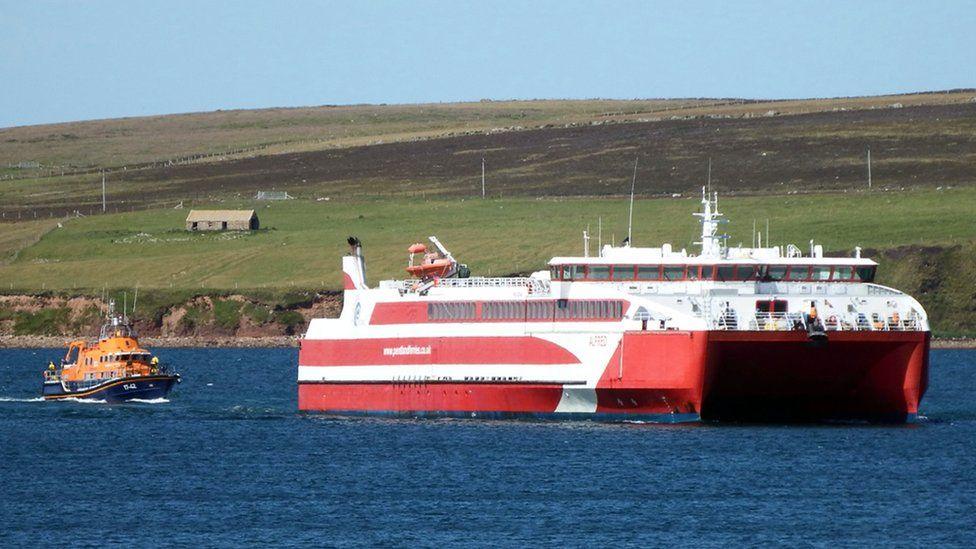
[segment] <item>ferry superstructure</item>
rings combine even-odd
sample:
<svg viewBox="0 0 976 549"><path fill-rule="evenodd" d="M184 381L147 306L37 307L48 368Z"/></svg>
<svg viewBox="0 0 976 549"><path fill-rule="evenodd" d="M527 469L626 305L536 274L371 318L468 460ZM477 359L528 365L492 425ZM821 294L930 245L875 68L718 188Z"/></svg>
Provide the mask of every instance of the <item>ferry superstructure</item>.
<svg viewBox="0 0 976 549"><path fill-rule="evenodd" d="M339 319L313 319L300 345L298 377L299 408L306 411L403 415L595 417L673 421L722 420L834 420L905 421L915 417L926 388L930 334L926 312L913 297L873 282L877 264L855 252L852 257L827 257L812 242L807 256L796 247L728 247L718 229L722 219L715 196L702 194L700 255L670 247L603 246L597 256L553 257L548 268L525 277L472 277L433 236L431 249L416 243L409 252L426 254L421 262L407 267L415 279L382 281L376 289L367 287L362 245L350 237L351 253L343 258L344 304Z"/></svg>

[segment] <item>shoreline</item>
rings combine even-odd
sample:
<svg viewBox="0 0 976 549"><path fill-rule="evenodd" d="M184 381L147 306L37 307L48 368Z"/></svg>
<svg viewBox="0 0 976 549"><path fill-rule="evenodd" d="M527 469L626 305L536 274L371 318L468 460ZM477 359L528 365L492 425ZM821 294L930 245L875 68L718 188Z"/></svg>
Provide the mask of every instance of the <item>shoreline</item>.
<svg viewBox="0 0 976 549"><path fill-rule="evenodd" d="M219 337L208 336L204 337L156 337L149 336L139 338L140 343L149 348L279 348L298 347L299 336ZM69 342L81 339L88 341L88 337L46 336L6 336L0 336L0 348L67 348Z"/></svg>
<svg viewBox="0 0 976 549"><path fill-rule="evenodd" d="M173 348L298 348L300 336L218 337L209 336L203 337L160 337L140 337L140 342L148 347ZM0 349L25 348L66 348L70 341L89 338L60 336L20 336L2 335L0 339ZM932 338L931 349L976 349L976 338Z"/></svg>

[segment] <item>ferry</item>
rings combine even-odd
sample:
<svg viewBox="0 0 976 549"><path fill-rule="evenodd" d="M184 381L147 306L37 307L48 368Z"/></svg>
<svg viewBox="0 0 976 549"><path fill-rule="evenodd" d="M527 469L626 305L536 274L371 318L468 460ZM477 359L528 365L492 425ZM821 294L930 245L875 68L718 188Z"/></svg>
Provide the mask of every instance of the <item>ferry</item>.
<svg viewBox="0 0 976 549"><path fill-rule="evenodd" d="M523 277L473 277L435 237L409 248L408 280L387 280L369 288L361 242L350 237L350 253L343 258L344 302L340 317L312 319L299 347L298 408L310 412L414 416L590 418L661 421L834 421L905 422L915 419L927 385L930 333L926 312L915 298L874 282L878 264L856 250L842 257L828 257L812 240L807 254L796 246L763 246L761 234L750 247L730 246L718 226L726 221L718 209L718 196L703 189L699 216L702 229L698 255L670 246L603 245L593 257L585 231L582 256L553 257L546 270Z"/></svg>
<svg viewBox="0 0 976 549"><path fill-rule="evenodd" d="M52 361L44 373L42 397L47 400L80 399L102 400L109 403L117 403L136 399L151 400L165 397L181 379L179 374L172 372L146 349L140 346L137 334L125 314L119 315L114 312L114 303L110 302L107 318L101 329L98 341L90 343L83 340L74 341L69 344L68 351L57 367Z"/></svg>

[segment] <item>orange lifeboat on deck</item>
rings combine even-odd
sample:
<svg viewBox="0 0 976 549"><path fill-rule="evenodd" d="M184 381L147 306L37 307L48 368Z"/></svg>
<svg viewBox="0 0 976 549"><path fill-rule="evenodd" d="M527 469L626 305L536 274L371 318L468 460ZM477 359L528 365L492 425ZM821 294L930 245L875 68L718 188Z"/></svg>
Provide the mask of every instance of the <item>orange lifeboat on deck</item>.
<svg viewBox="0 0 976 549"><path fill-rule="evenodd" d="M438 251L428 251L427 247L423 244L419 243L415 243L408 248L410 255L409 263L406 269L408 273L417 278L424 279L449 277L454 273L456 262L449 256L445 256ZM415 264L415 254L424 254L420 262Z"/></svg>

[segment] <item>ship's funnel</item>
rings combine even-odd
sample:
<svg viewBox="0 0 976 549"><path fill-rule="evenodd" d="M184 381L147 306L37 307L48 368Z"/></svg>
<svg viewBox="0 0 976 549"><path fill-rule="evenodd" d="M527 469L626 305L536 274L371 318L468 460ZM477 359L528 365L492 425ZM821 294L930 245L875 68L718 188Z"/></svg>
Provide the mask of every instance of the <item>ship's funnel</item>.
<svg viewBox="0 0 976 549"><path fill-rule="evenodd" d="M367 289L365 270L365 261L362 252L362 246L360 240L354 236L350 236L347 241L351 248L350 254L343 257L342 262L344 285L344 290L362 290Z"/></svg>

